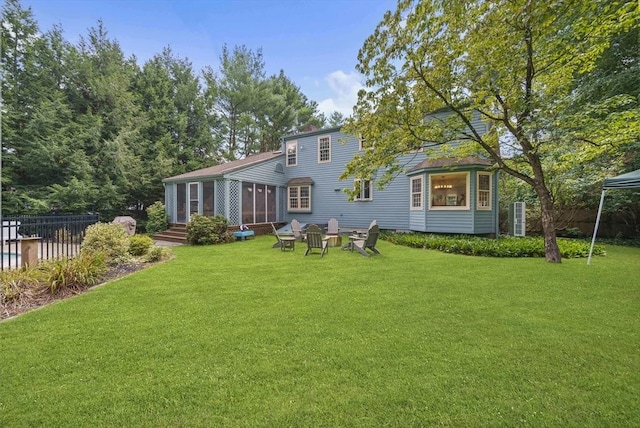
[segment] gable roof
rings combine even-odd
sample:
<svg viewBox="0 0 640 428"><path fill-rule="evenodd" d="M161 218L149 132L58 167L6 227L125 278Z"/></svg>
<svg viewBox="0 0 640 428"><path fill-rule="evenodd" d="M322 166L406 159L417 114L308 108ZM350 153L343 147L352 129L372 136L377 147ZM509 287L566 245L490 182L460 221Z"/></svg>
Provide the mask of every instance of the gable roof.
<svg viewBox="0 0 640 428"><path fill-rule="evenodd" d="M412 168L408 172L410 173L425 169L446 168L465 166L491 166L492 162L486 159L473 156L469 156L462 158L449 158L431 159L427 159Z"/></svg>
<svg viewBox="0 0 640 428"><path fill-rule="evenodd" d="M284 155L281 151L277 151L273 152L266 152L249 155L245 158L217 165L181 174L163 179L162 182L209 177L220 176L226 174L265 162Z"/></svg>

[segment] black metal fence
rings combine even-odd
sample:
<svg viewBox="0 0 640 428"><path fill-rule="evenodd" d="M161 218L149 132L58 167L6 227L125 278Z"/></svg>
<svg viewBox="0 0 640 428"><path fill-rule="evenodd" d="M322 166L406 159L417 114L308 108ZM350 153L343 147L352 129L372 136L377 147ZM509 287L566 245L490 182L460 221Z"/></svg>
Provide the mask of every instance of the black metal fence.
<svg viewBox="0 0 640 428"><path fill-rule="evenodd" d="M21 266L24 257L22 253L25 243L29 242L33 245L37 245L38 259L59 259L65 257L72 257L79 252L87 227L99 221L99 215L51 215L49 216L8 216L2 217L0 231L0 270L11 269ZM40 238L30 240L24 238Z"/></svg>

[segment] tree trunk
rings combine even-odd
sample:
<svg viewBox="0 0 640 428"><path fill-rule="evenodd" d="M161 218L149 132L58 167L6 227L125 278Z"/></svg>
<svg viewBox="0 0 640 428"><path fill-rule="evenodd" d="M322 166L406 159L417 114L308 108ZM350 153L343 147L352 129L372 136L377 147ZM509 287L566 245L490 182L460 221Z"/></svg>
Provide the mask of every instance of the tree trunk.
<svg viewBox="0 0 640 428"><path fill-rule="evenodd" d="M561 256L556 237L556 231L552 199L549 192L543 184L536 184L535 189L541 204L541 214L543 233L545 245L545 257L547 262L556 263L561 263Z"/></svg>

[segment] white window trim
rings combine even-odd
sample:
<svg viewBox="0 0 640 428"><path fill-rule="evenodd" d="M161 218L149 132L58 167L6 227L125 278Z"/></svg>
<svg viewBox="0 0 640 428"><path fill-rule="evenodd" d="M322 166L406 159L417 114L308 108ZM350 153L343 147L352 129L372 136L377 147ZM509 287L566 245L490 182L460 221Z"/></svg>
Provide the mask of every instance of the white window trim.
<svg viewBox="0 0 640 428"><path fill-rule="evenodd" d="M471 201L470 196L470 171L465 172L443 173L434 173L429 175L429 185L428 189L429 193L429 210L440 211L466 211L470 210ZM466 188L465 193L467 201L467 206L433 206L432 185L433 176L461 175L462 174L466 175Z"/></svg>
<svg viewBox="0 0 640 428"><path fill-rule="evenodd" d="M311 190L311 185L307 184L303 184L305 185L289 186L287 188L287 211L294 212L311 212L312 201ZM301 188L308 188L308 192L309 206L304 208L301 207ZM297 196L298 208L291 208L291 201L290 192L292 188L297 189Z"/></svg>
<svg viewBox="0 0 640 428"><path fill-rule="evenodd" d="M355 179L354 182L354 189L360 189L360 191L356 196L353 201L372 201L373 199L373 184L372 180ZM369 198L365 198L363 197L364 189L359 183L363 182L367 182L368 180L369 184Z"/></svg>
<svg viewBox="0 0 640 428"><path fill-rule="evenodd" d="M285 148L285 165L288 167L293 166L297 166L298 154L298 144L297 140L293 140L295 141L290 141L286 143ZM292 146L295 148L295 162L293 163L289 163L289 147Z"/></svg>
<svg viewBox="0 0 640 428"><path fill-rule="evenodd" d="M477 172L476 187L476 210L492 210L492 203L493 183L492 174L488 172ZM489 190L480 190L480 176L489 176ZM488 206L480 206L480 192L488 192Z"/></svg>
<svg viewBox="0 0 640 428"><path fill-rule="evenodd" d="M331 135L320 135L322 136L318 136L317 141L317 159L318 163L329 163L331 162L332 154L332 142ZM322 139L327 139L329 140L329 144L328 149L329 155L328 160L321 160L321 148L320 143Z"/></svg>
<svg viewBox="0 0 640 428"><path fill-rule="evenodd" d="M415 177L411 177L410 182L410 210L414 211L423 210L424 204L424 181L422 176L417 176ZM413 185L414 181L420 180L420 202L419 206L414 206L414 195L419 193L412 190L414 189Z"/></svg>

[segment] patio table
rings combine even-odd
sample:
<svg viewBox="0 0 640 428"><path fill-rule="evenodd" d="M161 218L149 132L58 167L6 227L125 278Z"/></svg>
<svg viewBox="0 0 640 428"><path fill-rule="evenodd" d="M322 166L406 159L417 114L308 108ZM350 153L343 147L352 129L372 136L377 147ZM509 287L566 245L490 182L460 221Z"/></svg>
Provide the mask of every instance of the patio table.
<svg viewBox="0 0 640 428"><path fill-rule="evenodd" d="M353 251L353 241L364 238L368 234L368 229L352 228L341 228L340 230L348 231L349 242L342 246L342 250L348 250Z"/></svg>

